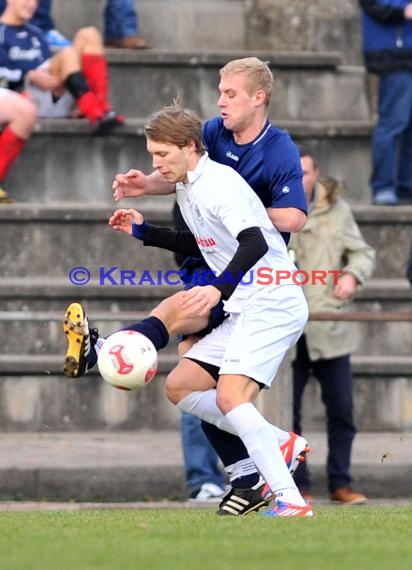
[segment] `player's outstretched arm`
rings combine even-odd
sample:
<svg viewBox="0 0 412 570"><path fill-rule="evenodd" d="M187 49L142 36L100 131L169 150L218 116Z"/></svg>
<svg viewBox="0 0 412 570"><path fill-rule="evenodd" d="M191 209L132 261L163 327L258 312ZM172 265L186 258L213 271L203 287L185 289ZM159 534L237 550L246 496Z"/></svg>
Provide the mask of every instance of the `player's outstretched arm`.
<svg viewBox="0 0 412 570"><path fill-rule="evenodd" d="M141 213L134 209L120 209L115 211L109 219L109 224L114 230L122 232L128 235L133 235L132 227L133 223L140 225L144 223L144 218Z"/></svg>
<svg viewBox="0 0 412 570"><path fill-rule="evenodd" d="M159 172L155 171L148 175L139 170L131 169L127 173L123 174L120 173L116 175L112 185L114 192L114 200L118 201L124 198L137 197L148 195L164 195L173 193L175 190L175 186L166 181L166 180Z"/></svg>

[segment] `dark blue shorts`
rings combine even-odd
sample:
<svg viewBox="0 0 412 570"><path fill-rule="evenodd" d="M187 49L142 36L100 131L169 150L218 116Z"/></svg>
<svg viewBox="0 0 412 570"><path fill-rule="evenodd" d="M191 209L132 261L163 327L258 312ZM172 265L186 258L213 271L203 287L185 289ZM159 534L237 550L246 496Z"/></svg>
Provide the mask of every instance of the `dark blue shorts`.
<svg viewBox="0 0 412 570"><path fill-rule="evenodd" d="M215 275L202 258L187 258L180 268L180 277L184 285L184 289L187 290L195 286L200 286L213 284L216 280L216 276ZM207 327L194 334L200 338L205 336L222 323L226 317L223 307L223 303L221 300L211 311ZM178 342L184 339L186 335L178 336Z"/></svg>

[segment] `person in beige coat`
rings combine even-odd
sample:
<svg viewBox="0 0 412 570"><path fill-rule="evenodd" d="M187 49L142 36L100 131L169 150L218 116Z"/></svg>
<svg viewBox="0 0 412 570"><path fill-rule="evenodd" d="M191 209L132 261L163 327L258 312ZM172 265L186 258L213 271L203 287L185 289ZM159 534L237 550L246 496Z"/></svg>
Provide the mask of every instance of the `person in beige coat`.
<svg viewBox="0 0 412 570"><path fill-rule="evenodd" d="M308 150L301 149L301 160L303 172L303 182L309 205L309 215L305 226L301 232L293 236L289 246L290 253L302 274L309 277L308 283L303 286L310 312L339 311L355 294L358 288L373 272L375 260L375 251L363 238L349 206L340 196L342 186L332 178L319 179L319 171L315 159ZM293 374L293 400L294 432L302 434L301 411L303 394L311 371L319 382L322 400L326 408L328 444L327 471L328 486L331 500L349 504L360 504L366 501L366 496L351 490L350 464L352 444L356 431L353 420L352 374L350 356L356 345L351 323L342 321L309 321L296 346L296 354L292 364ZM310 477L306 464L302 464L296 472L295 479L298 487L303 495L310 499ZM324 284L312 279L314 270L322 271L343 270L341 275L329 273Z"/></svg>

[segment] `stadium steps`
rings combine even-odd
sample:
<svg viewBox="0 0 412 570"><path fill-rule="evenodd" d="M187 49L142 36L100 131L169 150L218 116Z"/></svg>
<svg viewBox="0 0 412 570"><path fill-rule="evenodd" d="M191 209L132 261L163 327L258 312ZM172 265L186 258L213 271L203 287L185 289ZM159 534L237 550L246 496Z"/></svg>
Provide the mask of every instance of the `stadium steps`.
<svg viewBox="0 0 412 570"><path fill-rule="evenodd" d="M297 52L312 50L330 52L338 50L343 54L346 63L354 64L361 62L359 47L360 33L359 9L355 0L349 0L343 4L340 0L331 0L326 3L321 0L313 0L310 11L305 9L299 0L287 4L280 2L270 7L264 2L251 2L247 0L134 0L139 15L140 33L151 40L155 48L170 50L178 49L187 51L195 49L208 50L252 50L267 49L277 52L287 49ZM57 25L66 35L71 36L82 26L93 24L102 30L105 0L71 0L54 4L53 11Z"/></svg>
<svg viewBox="0 0 412 570"><path fill-rule="evenodd" d="M109 136L97 140L90 137L90 128L85 120L39 120L34 134L7 180L7 185L15 200L24 202L100 201L110 203L112 194L111 187L114 174L136 166L146 171L151 171L151 161L147 152L143 128L145 120L151 112L172 101L180 93L184 94L184 103L197 111L202 120L217 115L219 68L230 59L251 54L241 50L198 50L186 51L179 50L108 50L111 80L111 100L116 109L126 114L126 124ZM363 66L343 66L338 52L252 52L270 62L277 79L275 92L269 111L271 119L282 128L288 130L297 142L311 143L319 158L320 167L347 182L350 199L356 202L368 201L369 149L372 121L365 89L366 76ZM29 185L25 174L28 170L31 174Z"/></svg>
<svg viewBox="0 0 412 570"><path fill-rule="evenodd" d="M147 416L142 421L138 411L144 396L150 399L148 409L157 410L159 397L162 413L151 413L150 425L162 430L166 426L177 426L176 414L164 397L163 391L152 384L144 395L139 394L125 401L108 386L103 385L96 375L86 379L84 384L64 383L58 373L66 345L61 330L61 319L67 304L74 300L82 301L103 335L136 319L179 288L165 285L122 286L109 283L99 284L99 267L117 267L121 270L152 271L176 269L172 253L150 250L104 226L111 209L108 205L92 203L86 207L80 203L67 202L51 204L23 204L0 209L0 226L3 242L8 244L2 259L0 286L0 327L4 358L2 362L1 381L2 401L0 423L6 431L41 430L43 425L52 425L54 429L104 429L110 426L120 430L144 426ZM411 397L411 380L402 358L408 356L412 333L410 323L361 322L353 326L361 344L355 357L367 358L358 362L354 358L357 423L360 429L405 429L412 424L408 408ZM354 211L366 239L377 249L378 263L375 275L359 293L353 308L368 311L409 311L411 306L411 290L404 276L409 245L412 207L391 208L356 205ZM324 418L316 383L310 383L306 397L305 423L312 430L323 430ZM171 198L142 200L142 211L154 223L167 224L171 222ZM84 286L75 286L69 282L70 269L80 266L91 271L92 281ZM25 396L17 412L12 405L12 396L23 385ZM108 412L107 397L122 403ZM81 401L86 414L74 413L77 401ZM172 363L162 358L161 377ZM393 355L395 364L392 369L389 358ZM24 370L20 378L13 370ZM166 355L175 353L173 345ZM119 282L119 272L114 277Z"/></svg>
<svg viewBox="0 0 412 570"><path fill-rule="evenodd" d="M176 358L174 348L160 356L160 373L145 390L126 395L108 386L94 373L78 382L65 379L60 371L64 339L59 316L68 302L79 298L98 319L98 327L115 326L133 314L140 314L177 288L145 287L99 286L95 277L91 285L76 287L68 282L68 272L75 265L88 265L93 272L103 264L123 268L175 268L172 254L153 254L102 226L113 209L111 186L114 174L136 166L150 172L151 166L142 129L148 113L170 100L183 88L186 104L198 110L203 120L216 114L218 70L228 59L257 54L270 62L279 82L270 111L271 120L291 133L297 142L308 143L316 151L322 171L348 182L348 195L367 240L379 250L376 276L357 297L356 308L368 310L410 310L410 290L404 274L412 217L412 208L372 208L366 205L370 200L368 185L372 120L364 70L360 65L358 10L354 2L343 5L334 0L321 10L315 9L302 13L302 27L297 27L282 9L260 15L258 5L247 0L140 0L135 3L140 15L141 33L153 41L156 49L145 52L108 51L113 103L128 114L126 124L106 139L90 139L89 127L84 120L39 121L34 134L7 181L8 191L22 204L0 209L0 237L6 246L0 269L0 339L4 350L0 362L0 425L4 434L0 446L1 498L103 500L127 500L181 496L184 478L178 432L179 414L164 396L163 379ZM354 356L356 417L361 432L356 442L368 441L368 445L355 452L353 473L364 491L376 496L411 495L409 455L394 442L408 442L403 430L412 430L411 406L412 390L408 353L411 323L360 323L355 326L361 337L360 352ZM83 25L100 24L105 0L58 2L54 7L58 28L69 35ZM305 425L318 436L325 424L316 383L310 382L305 403ZM165 197L140 203L151 222L169 223L172 201ZM280 399L276 387L267 401L260 404L269 415L278 414L280 401L286 409L290 390ZM312 467L317 495L325 492L324 467L315 460ZM289 369L279 383L290 387ZM42 451L35 442L51 440ZM377 453L372 462L366 457L370 449ZM320 462L327 456L324 447L313 445L322 451ZM156 449L156 460L151 460L150 449ZM129 435L133 443L122 448Z"/></svg>
<svg viewBox="0 0 412 570"><path fill-rule="evenodd" d="M106 222L114 207L104 204L60 203L58 204L14 204L0 209L0 235L7 246L2 258L1 278L16 278L16 286L19 280L32 275L35 279L66 279L71 268L82 265L90 270L92 279L100 280L100 267L108 268L115 267L125 270L163 270L176 268L173 254L156 248L146 248L136 241L111 229ZM374 278L391 279L404 279L411 237L410 232L412 221L412 205L396 208L384 206L379 207L360 204L352 207L365 239L377 250L377 264ZM154 224L169 225L173 223L171 214L173 198L169 196L126 202L140 209L145 217Z"/></svg>

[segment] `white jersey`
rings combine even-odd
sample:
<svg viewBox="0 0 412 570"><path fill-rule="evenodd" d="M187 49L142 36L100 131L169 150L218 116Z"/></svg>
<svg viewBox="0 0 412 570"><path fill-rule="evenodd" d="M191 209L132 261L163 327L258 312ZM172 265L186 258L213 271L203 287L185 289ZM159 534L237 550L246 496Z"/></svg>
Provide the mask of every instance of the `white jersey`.
<svg viewBox="0 0 412 570"><path fill-rule="evenodd" d="M278 231L274 228L262 203L250 186L234 169L211 160L206 153L199 161L194 171L188 171L189 184L177 183L176 188L176 198L185 222L195 237L200 250L207 264L216 275L220 275L226 268L234 256L239 244L236 238L241 231L253 227L260 227L269 248L267 252L237 286L229 301L225 303L225 309L231 311L241 310L246 299L259 290L270 289L276 285L275 275L277 271L289 271L291 276L296 269L288 254L284 240ZM268 281L258 278L263 267L272 269L273 282L268 287ZM281 281L282 285L293 283L290 279Z"/></svg>

